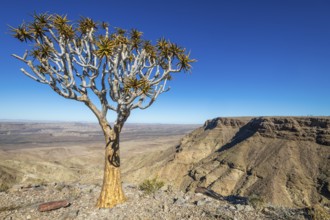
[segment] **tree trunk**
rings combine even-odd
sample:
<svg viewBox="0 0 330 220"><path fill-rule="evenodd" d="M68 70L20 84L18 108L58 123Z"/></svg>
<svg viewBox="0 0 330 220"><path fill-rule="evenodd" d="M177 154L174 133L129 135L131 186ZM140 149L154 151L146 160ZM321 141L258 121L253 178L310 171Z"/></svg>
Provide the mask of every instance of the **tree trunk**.
<svg viewBox="0 0 330 220"><path fill-rule="evenodd" d="M107 129L103 129L106 141L105 156L104 176L103 180L103 184L101 192L97 202L97 208L110 208L118 204L125 202L126 198L124 194L122 189L121 176L120 166L119 147L119 139L120 129L113 128L113 130Z"/></svg>

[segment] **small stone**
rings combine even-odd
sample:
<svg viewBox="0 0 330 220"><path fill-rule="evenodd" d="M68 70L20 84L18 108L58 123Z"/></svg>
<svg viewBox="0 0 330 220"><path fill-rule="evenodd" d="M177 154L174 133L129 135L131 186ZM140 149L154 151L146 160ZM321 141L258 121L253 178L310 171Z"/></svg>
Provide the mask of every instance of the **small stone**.
<svg viewBox="0 0 330 220"><path fill-rule="evenodd" d="M195 205L198 206L202 206L206 204L206 201L204 200L197 200L199 201L195 201Z"/></svg>
<svg viewBox="0 0 330 220"><path fill-rule="evenodd" d="M266 208L263 208L262 212L265 214L271 214L272 212L270 208L268 207L264 207Z"/></svg>
<svg viewBox="0 0 330 220"><path fill-rule="evenodd" d="M162 194L160 192L156 192L153 196L154 199L157 200L161 200L162 198Z"/></svg>
<svg viewBox="0 0 330 220"><path fill-rule="evenodd" d="M160 189L162 191L168 191L168 186L167 185L163 185Z"/></svg>
<svg viewBox="0 0 330 220"><path fill-rule="evenodd" d="M252 206L248 205L246 205L244 209L245 211L249 212L254 211L254 208Z"/></svg>
<svg viewBox="0 0 330 220"><path fill-rule="evenodd" d="M178 206L183 205L186 203L186 202L184 198L180 197L174 199L174 204L176 205L180 205Z"/></svg>
<svg viewBox="0 0 330 220"><path fill-rule="evenodd" d="M232 205L229 205L228 208L230 210L236 210L236 207Z"/></svg>
<svg viewBox="0 0 330 220"><path fill-rule="evenodd" d="M198 187L195 189L195 193L199 193L203 194L207 192L207 189L204 187Z"/></svg>
<svg viewBox="0 0 330 220"><path fill-rule="evenodd" d="M207 203L216 201L218 201L210 197L206 197L205 200Z"/></svg>
<svg viewBox="0 0 330 220"><path fill-rule="evenodd" d="M29 216L28 214L26 217L27 220L30 220L31 218L30 214Z"/></svg>
<svg viewBox="0 0 330 220"><path fill-rule="evenodd" d="M164 212L168 212L169 210L169 208L167 204L165 203L164 203L163 207L162 207Z"/></svg>
<svg viewBox="0 0 330 220"><path fill-rule="evenodd" d="M263 211L264 212L269 212L270 211L267 207L263 208L262 212Z"/></svg>
<svg viewBox="0 0 330 220"><path fill-rule="evenodd" d="M238 211L242 211L244 208L244 206L240 204L236 205L236 210Z"/></svg>
<svg viewBox="0 0 330 220"><path fill-rule="evenodd" d="M19 191L23 188L22 187L21 185L15 185L13 186L9 189L8 190L9 193L14 193Z"/></svg>
<svg viewBox="0 0 330 220"><path fill-rule="evenodd" d="M186 201L190 199L190 196L189 195L185 195L184 198Z"/></svg>
<svg viewBox="0 0 330 220"><path fill-rule="evenodd" d="M39 211L41 212L54 210L57 209L64 207L68 207L70 204L68 200L62 200L60 201L55 201L44 203L39 205L38 210Z"/></svg>

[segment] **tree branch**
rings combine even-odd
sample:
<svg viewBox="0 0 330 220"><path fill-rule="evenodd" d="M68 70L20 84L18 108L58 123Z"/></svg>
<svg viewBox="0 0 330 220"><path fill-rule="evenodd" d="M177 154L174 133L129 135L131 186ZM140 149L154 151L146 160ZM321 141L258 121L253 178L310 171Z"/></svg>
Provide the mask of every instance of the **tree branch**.
<svg viewBox="0 0 330 220"><path fill-rule="evenodd" d="M190 63L195 61L189 58L189 54L184 54L185 50L177 45L163 39L159 40L155 46L148 41L142 40L142 32L134 31L128 34L121 30L111 33L107 25L102 26L105 33L101 33L100 25L90 20L79 21L78 28L73 28L77 24L68 20L66 16L50 15L44 22L25 24L14 30L14 36L21 41L30 41L35 44L29 44L30 50L26 50L22 57L15 54L11 55L24 63L30 68L31 72L21 68L22 72L30 78L40 83L47 84L58 94L66 98L80 101L86 104L96 116L102 126L108 128L106 120L108 110L116 111L117 115L116 126L121 129L133 109L145 109L151 106L160 95L170 89L167 85L170 74L191 69ZM92 101L94 93L102 106L98 109ZM30 28L40 24L39 28ZM48 19L53 16L54 19Z"/></svg>

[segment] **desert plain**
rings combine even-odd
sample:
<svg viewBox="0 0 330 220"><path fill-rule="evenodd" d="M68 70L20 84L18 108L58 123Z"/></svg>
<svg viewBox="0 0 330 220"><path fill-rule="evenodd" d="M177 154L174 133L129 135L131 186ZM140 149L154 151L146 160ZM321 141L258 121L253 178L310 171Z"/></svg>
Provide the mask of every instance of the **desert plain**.
<svg viewBox="0 0 330 220"><path fill-rule="evenodd" d="M0 179L3 188L11 187L11 185L19 183L23 184L60 181L58 182L74 181L94 183L99 182L101 184L103 176L104 154L105 144L102 131L97 123L44 122L0 122L0 172L6 173ZM125 173L136 167L141 163L146 162L150 153L161 152L169 148L179 144L180 139L186 134L201 125L133 124L126 124L122 132L120 143L121 162L124 180L129 178ZM14 178L9 177L5 178L6 174Z"/></svg>

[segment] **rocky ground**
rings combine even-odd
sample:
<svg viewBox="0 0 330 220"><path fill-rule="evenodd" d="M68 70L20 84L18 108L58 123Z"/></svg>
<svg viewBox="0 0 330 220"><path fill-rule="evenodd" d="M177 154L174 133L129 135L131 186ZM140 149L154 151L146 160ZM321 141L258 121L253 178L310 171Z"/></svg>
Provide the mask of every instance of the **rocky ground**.
<svg viewBox="0 0 330 220"><path fill-rule="evenodd" d="M51 183L42 185L20 185L12 188L5 192L0 193L1 202L0 207L0 219L9 220L24 219L39 220L57 219L61 220L78 219L114 219L118 220L123 219L141 219L145 220L150 219L199 219L254 219L311 219L310 212L306 209L293 209L274 207L265 205L260 206L254 202L239 204L240 200L217 200L200 193L174 191L169 187L165 187L154 193L148 195L141 191L137 185L124 183L124 190L128 198L127 202L110 209L99 209L95 208L95 203L101 187L93 184L85 185L78 183ZM38 211L38 206L43 203L58 200L69 200L70 206L51 211L42 212Z"/></svg>

